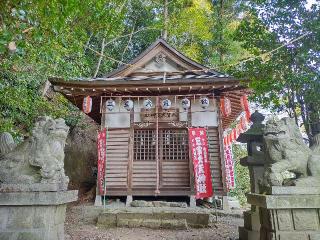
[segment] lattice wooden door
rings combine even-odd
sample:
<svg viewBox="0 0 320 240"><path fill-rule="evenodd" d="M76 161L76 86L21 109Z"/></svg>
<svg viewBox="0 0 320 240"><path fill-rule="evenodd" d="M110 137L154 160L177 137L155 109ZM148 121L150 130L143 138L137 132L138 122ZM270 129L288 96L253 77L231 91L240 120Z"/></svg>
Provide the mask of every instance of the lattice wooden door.
<svg viewBox="0 0 320 240"><path fill-rule="evenodd" d="M188 131L185 129L164 129L159 132L160 141L159 142L161 151L160 160L160 185L161 189L177 189L181 190L181 188L186 187L190 187L189 159L188 136Z"/></svg>
<svg viewBox="0 0 320 240"><path fill-rule="evenodd" d="M190 188L189 154L188 145L188 133L186 129L159 129L158 135L158 139L156 138L157 134L155 129L136 129L134 135L134 143L132 185L133 189L156 189L157 185L157 175L159 178L159 186L160 190L168 191L169 190L176 191L177 189L181 190ZM158 144L159 163L158 172L157 171L156 144Z"/></svg>
<svg viewBox="0 0 320 240"><path fill-rule="evenodd" d="M139 129L134 131L134 144L133 157L132 180L132 189L156 189L157 179L156 144L157 144L156 137L156 130L150 129Z"/></svg>

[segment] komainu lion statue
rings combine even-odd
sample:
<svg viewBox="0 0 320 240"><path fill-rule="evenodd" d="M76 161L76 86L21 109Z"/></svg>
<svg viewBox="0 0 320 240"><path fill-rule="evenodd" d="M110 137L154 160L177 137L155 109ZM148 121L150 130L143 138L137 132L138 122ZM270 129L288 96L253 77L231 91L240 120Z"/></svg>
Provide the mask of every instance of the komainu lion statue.
<svg viewBox="0 0 320 240"><path fill-rule="evenodd" d="M17 146L14 145L11 135L7 133L3 133L0 137L0 183L7 184L28 184L39 183L52 184L50 183L58 184L61 188L66 189L69 181L69 179L64 172L64 150L66 139L68 134L69 128L65 123L63 119L53 119L49 117L39 117L32 132L32 136Z"/></svg>
<svg viewBox="0 0 320 240"><path fill-rule="evenodd" d="M298 128L293 119L289 118L284 118L280 120L276 119L272 119L267 122L264 131L264 140L265 150L267 155L265 168L265 172L263 181L263 185L267 187L274 186L320 186L320 147L319 142L315 141L315 145L311 149L304 143L303 138ZM315 140L320 137L319 133L315 138Z"/></svg>

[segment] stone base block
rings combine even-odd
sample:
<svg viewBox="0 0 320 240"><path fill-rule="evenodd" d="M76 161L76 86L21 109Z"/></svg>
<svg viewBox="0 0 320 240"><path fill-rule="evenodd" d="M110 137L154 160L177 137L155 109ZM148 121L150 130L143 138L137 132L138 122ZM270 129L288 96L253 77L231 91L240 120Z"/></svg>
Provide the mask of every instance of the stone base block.
<svg viewBox="0 0 320 240"><path fill-rule="evenodd" d="M312 195L308 194L304 195L272 195L248 194L248 202L259 207L259 211L261 227L260 234L260 240L276 240L280 239L301 240L320 239L320 227L319 223L320 215L319 211L320 209L320 195Z"/></svg>
<svg viewBox="0 0 320 240"><path fill-rule="evenodd" d="M257 231L259 231L261 226L260 223L259 212L258 210L256 211L251 210L243 212L244 220L244 225L245 229Z"/></svg>
<svg viewBox="0 0 320 240"><path fill-rule="evenodd" d="M39 240L64 240L64 226L66 207L66 203L77 200L77 191L65 191L61 192L30 192L0 193L0 239L11 240Z"/></svg>
<svg viewBox="0 0 320 240"><path fill-rule="evenodd" d="M243 227L239 227L239 240L259 240L260 238L260 232L258 231L254 231L248 230Z"/></svg>
<svg viewBox="0 0 320 240"><path fill-rule="evenodd" d="M95 200L94 206L98 207L101 206L102 206L102 196L100 195L96 195Z"/></svg>
<svg viewBox="0 0 320 240"><path fill-rule="evenodd" d="M196 206L196 200L195 195L192 195L188 198L190 198L190 201L189 206L193 208L197 207Z"/></svg>
<svg viewBox="0 0 320 240"><path fill-rule="evenodd" d="M198 228L207 227L209 223L209 213L199 212L181 209L176 208L175 210L163 210L160 208L141 208L129 210L128 211L128 207L125 211L115 211L105 212L101 213L98 217L97 226L102 227L114 227L119 226L132 227L136 227L165 228L184 229L188 226Z"/></svg>
<svg viewBox="0 0 320 240"><path fill-rule="evenodd" d="M133 199L132 195L127 195L126 202L126 207L130 207L133 200Z"/></svg>
<svg viewBox="0 0 320 240"><path fill-rule="evenodd" d="M130 228L143 227L155 229L161 229L159 228L166 229L173 229L186 230L188 226L187 227L187 223L185 219L171 220L151 219L125 219L121 218L123 219L119 219L117 223L117 227L128 227Z"/></svg>
<svg viewBox="0 0 320 240"><path fill-rule="evenodd" d="M259 240L260 238L260 227L261 227L260 223L259 212L257 211L250 210L248 211L243 212L244 220L244 227L239 227L239 239L242 240Z"/></svg>
<svg viewBox="0 0 320 240"><path fill-rule="evenodd" d="M284 187L280 186L274 186L268 191L270 191L272 195L320 195L320 188L316 187L306 187L288 186Z"/></svg>
<svg viewBox="0 0 320 240"><path fill-rule="evenodd" d="M223 199L222 202L222 209L226 211L230 211L231 209L229 205L228 197L227 196L223 196L222 199Z"/></svg>
<svg viewBox="0 0 320 240"><path fill-rule="evenodd" d="M0 192L51 192L64 191L67 189L66 188L65 184L59 183L34 183L32 184L0 184Z"/></svg>

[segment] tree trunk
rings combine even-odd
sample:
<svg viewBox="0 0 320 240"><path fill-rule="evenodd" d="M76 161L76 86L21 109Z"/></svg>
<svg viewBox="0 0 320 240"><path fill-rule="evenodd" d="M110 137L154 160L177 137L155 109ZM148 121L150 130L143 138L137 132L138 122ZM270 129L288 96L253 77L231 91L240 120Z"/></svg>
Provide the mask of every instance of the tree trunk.
<svg viewBox="0 0 320 240"><path fill-rule="evenodd" d="M309 120L308 111L307 113L306 108L304 100L302 96L297 93L297 99L300 106L301 111L301 115L305 129L307 135L310 143L311 146L312 144L312 136L309 125Z"/></svg>
<svg viewBox="0 0 320 240"><path fill-rule="evenodd" d="M162 38L166 40L167 40L168 32L168 0L164 0L164 26Z"/></svg>
<svg viewBox="0 0 320 240"><path fill-rule="evenodd" d="M224 8L224 4L223 0L220 0L220 4L219 17L219 46L220 44L219 51L219 59L220 65L223 65L224 59L223 46L222 48L223 40L223 20Z"/></svg>

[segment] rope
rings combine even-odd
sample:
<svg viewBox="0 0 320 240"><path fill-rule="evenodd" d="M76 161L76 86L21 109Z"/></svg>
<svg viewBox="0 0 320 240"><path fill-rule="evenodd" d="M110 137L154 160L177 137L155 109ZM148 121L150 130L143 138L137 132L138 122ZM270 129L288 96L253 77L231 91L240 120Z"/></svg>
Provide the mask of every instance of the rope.
<svg viewBox="0 0 320 240"><path fill-rule="evenodd" d="M291 40L284 44L268 52L264 53L261 54L257 56L244 59L241 60L236 63L219 66L220 68L223 67L227 67L234 66L253 60L260 58L262 59L273 54L275 52L282 48L286 47L286 46L291 44L302 39L311 34L312 33L306 33L302 35L292 40ZM124 65L131 67L136 66L132 64L126 63L101 53L95 50L88 46L87 48L89 49L98 55L106 58L110 60L118 63ZM195 72L212 71L216 71L216 70L211 68L208 68L204 69L196 69L180 70L174 71L177 73ZM137 68L148 71L152 71L152 69L150 69L143 67L137 67Z"/></svg>
<svg viewBox="0 0 320 240"><path fill-rule="evenodd" d="M282 48L295 42L298 41L303 38L309 35L310 35L310 33L306 33L280 46L266 53L261 54L257 56L242 60L240 62L232 64L224 65L221 67L225 67L238 65L249 61L254 60L258 58L260 58L262 59L268 56L270 56L275 52Z"/></svg>

